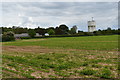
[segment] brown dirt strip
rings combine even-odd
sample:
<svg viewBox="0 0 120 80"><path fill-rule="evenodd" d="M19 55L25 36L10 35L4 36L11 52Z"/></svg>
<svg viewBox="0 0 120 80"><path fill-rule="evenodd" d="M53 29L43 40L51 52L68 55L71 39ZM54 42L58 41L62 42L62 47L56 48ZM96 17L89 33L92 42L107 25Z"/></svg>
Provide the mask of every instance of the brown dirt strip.
<svg viewBox="0 0 120 80"><path fill-rule="evenodd" d="M21 40L24 41L31 41L29 42L34 41L38 41L47 40L45 39L32 39L34 40L29 39L27 40Z"/></svg>
<svg viewBox="0 0 120 80"><path fill-rule="evenodd" d="M2 49L4 51L17 52L33 52L46 53L52 51L51 49L45 48L38 46L3 46Z"/></svg>
<svg viewBox="0 0 120 80"><path fill-rule="evenodd" d="M46 47L36 46L2 46L2 51L16 52L25 52L38 53L49 53L60 52L64 51L62 52L67 51L87 51L100 52L109 52L114 53L112 52L118 53L118 51L106 51L92 50L88 50L74 49L50 49Z"/></svg>
<svg viewBox="0 0 120 80"><path fill-rule="evenodd" d="M59 76L55 74L55 72L51 69L50 68L49 72L37 71L32 73L31 76L34 76L36 78L42 78L43 75L45 78L50 78L49 75L55 76L59 78L61 78Z"/></svg>

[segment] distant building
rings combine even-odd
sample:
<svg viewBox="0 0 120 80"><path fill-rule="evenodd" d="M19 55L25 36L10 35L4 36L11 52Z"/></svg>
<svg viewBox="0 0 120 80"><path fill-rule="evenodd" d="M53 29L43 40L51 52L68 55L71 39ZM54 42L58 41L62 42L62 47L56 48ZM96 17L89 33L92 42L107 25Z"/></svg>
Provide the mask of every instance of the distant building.
<svg viewBox="0 0 120 80"><path fill-rule="evenodd" d="M23 33L21 34L14 34L15 39L16 38L25 37L30 37L28 33ZM37 32L35 36L38 37L43 35L39 35Z"/></svg>
<svg viewBox="0 0 120 80"><path fill-rule="evenodd" d="M49 34L47 33L45 33L45 36L49 36Z"/></svg>
<svg viewBox="0 0 120 80"><path fill-rule="evenodd" d="M96 31L96 24L95 19L94 21L92 16L92 21L88 21L88 32L92 32Z"/></svg>
<svg viewBox="0 0 120 80"><path fill-rule="evenodd" d="M73 28L75 31L76 33L77 31L77 26L75 26L77 25L73 26Z"/></svg>

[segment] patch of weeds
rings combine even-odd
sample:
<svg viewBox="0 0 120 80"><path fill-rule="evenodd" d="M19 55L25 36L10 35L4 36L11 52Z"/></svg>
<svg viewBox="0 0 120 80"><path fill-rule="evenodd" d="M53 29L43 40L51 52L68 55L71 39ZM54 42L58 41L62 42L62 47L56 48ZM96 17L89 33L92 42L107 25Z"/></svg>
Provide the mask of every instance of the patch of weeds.
<svg viewBox="0 0 120 80"><path fill-rule="evenodd" d="M104 56L96 56L99 58L104 58Z"/></svg>
<svg viewBox="0 0 120 80"><path fill-rule="evenodd" d="M18 65L14 63L10 63L6 65L13 67L18 67L15 65Z"/></svg>
<svg viewBox="0 0 120 80"><path fill-rule="evenodd" d="M37 55L37 59L46 60L52 60L52 58L51 58L46 55L47 56L43 55L39 55L38 57Z"/></svg>
<svg viewBox="0 0 120 80"><path fill-rule="evenodd" d="M58 65L57 66L56 68L60 70L66 69L70 69L70 68L78 66L76 65L78 64L71 62L65 62L63 63L62 63Z"/></svg>
<svg viewBox="0 0 120 80"><path fill-rule="evenodd" d="M88 62L83 62L85 63L80 64L80 66L88 66L89 65Z"/></svg>
<svg viewBox="0 0 120 80"><path fill-rule="evenodd" d="M54 64L48 64L47 66L50 68L56 68L56 65Z"/></svg>
<svg viewBox="0 0 120 80"><path fill-rule="evenodd" d="M2 72L2 78L7 78L11 77L11 74L10 74L6 72Z"/></svg>
<svg viewBox="0 0 120 80"><path fill-rule="evenodd" d="M109 63L111 63L111 60L109 59L105 60L104 61L104 62Z"/></svg>
<svg viewBox="0 0 120 80"><path fill-rule="evenodd" d="M111 71L108 69L105 68L103 69L97 74L95 75L101 78L107 78L105 79L111 78Z"/></svg>
<svg viewBox="0 0 120 80"><path fill-rule="evenodd" d="M74 73L80 73L80 70L75 70Z"/></svg>
<svg viewBox="0 0 120 80"><path fill-rule="evenodd" d="M11 72L18 74L18 72L5 68L2 67L2 70L5 70Z"/></svg>
<svg viewBox="0 0 120 80"><path fill-rule="evenodd" d="M109 68L109 66L107 65L105 65L104 68Z"/></svg>
<svg viewBox="0 0 120 80"><path fill-rule="evenodd" d="M57 76L49 75L50 78L55 78ZM55 79L50 79L53 80L57 80Z"/></svg>
<svg viewBox="0 0 120 80"><path fill-rule="evenodd" d="M111 70L115 70L116 67L114 66L108 65L106 65L103 67Z"/></svg>
<svg viewBox="0 0 120 80"><path fill-rule="evenodd" d="M68 74L70 75L76 75L76 74L71 72L71 73Z"/></svg>
<svg viewBox="0 0 120 80"><path fill-rule="evenodd" d="M110 66L109 65L109 69L114 70L115 68L116 67Z"/></svg>
<svg viewBox="0 0 120 80"><path fill-rule="evenodd" d="M46 69L39 69L40 71L49 73L50 71Z"/></svg>
<svg viewBox="0 0 120 80"><path fill-rule="evenodd" d="M92 67L99 68L103 67L101 66L103 65L96 64L92 64Z"/></svg>
<svg viewBox="0 0 120 80"><path fill-rule="evenodd" d="M5 56L4 54L4 58L6 58L14 62L23 63L28 63L28 60L22 57L16 56L7 56L9 55Z"/></svg>
<svg viewBox="0 0 120 80"><path fill-rule="evenodd" d="M49 69L49 68L48 64L42 64L39 66L43 69Z"/></svg>
<svg viewBox="0 0 120 80"><path fill-rule="evenodd" d="M87 75L92 75L96 73L96 71L92 69L86 68L81 71L80 72L79 70L80 74Z"/></svg>
<svg viewBox="0 0 120 80"><path fill-rule="evenodd" d="M120 65L118 63L118 71L120 71Z"/></svg>
<svg viewBox="0 0 120 80"><path fill-rule="evenodd" d="M57 72L56 74L60 76L67 77L71 76L70 75L70 74L63 72Z"/></svg>
<svg viewBox="0 0 120 80"><path fill-rule="evenodd" d="M30 76L32 75L25 73L27 74L23 73L22 72L22 76L25 76L27 78L36 78L34 76Z"/></svg>
<svg viewBox="0 0 120 80"><path fill-rule="evenodd" d="M48 63L44 63L46 62L38 64L38 67L42 67L40 68L44 69L56 68L58 66L56 64Z"/></svg>
<svg viewBox="0 0 120 80"><path fill-rule="evenodd" d="M97 60L93 59L92 59L88 62L93 63L95 63L96 64L100 62L104 62L104 60L100 59L95 59Z"/></svg>
<svg viewBox="0 0 120 80"><path fill-rule="evenodd" d="M31 73L35 71L34 70L29 69L27 70Z"/></svg>
<svg viewBox="0 0 120 80"><path fill-rule="evenodd" d="M57 69L61 70L65 69L68 69L70 67L68 65L62 64L58 66Z"/></svg>

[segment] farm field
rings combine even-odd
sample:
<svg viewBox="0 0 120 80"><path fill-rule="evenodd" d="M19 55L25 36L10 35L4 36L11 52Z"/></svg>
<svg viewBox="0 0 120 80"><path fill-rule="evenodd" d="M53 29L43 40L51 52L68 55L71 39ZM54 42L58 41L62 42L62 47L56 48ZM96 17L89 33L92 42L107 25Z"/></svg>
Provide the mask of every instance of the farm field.
<svg viewBox="0 0 120 80"><path fill-rule="evenodd" d="M16 40L18 41L8 42L3 42L2 45L2 77L5 78L117 78L118 76L118 35L111 35L107 36L96 36L76 37L70 37L50 38L30 39Z"/></svg>

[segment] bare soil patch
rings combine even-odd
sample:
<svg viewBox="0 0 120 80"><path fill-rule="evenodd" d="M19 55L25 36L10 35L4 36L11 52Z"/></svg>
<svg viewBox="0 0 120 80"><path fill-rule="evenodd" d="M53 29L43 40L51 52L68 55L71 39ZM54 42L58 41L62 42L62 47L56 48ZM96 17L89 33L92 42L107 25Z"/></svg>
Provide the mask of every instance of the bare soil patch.
<svg viewBox="0 0 120 80"><path fill-rule="evenodd" d="M32 39L34 40L29 39L27 40L21 40L24 41L28 41L26 42L31 41L29 42L34 41L42 41L47 39Z"/></svg>
<svg viewBox="0 0 120 80"><path fill-rule="evenodd" d="M111 52L114 53L118 53L118 51L105 51L93 50L89 50L75 49L51 49L46 47L36 46L2 46L2 51L13 52L24 52L28 53L26 52L30 53L28 52L33 53L50 53L59 52L63 52L67 51L69 54L69 51L77 51L84 52L82 51L87 52L92 52L90 51L95 52L109 52L107 53Z"/></svg>
<svg viewBox="0 0 120 80"><path fill-rule="evenodd" d="M37 71L32 73L31 76L34 76L36 78L42 78L43 76L47 78L49 78L50 75L54 76L58 77L57 76L53 70L51 69L50 68L49 72Z"/></svg>
<svg viewBox="0 0 120 80"><path fill-rule="evenodd" d="M38 46L3 46L2 49L4 51L17 52L32 52L37 53L35 52L42 53L52 52L54 50L46 48Z"/></svg>

